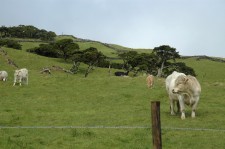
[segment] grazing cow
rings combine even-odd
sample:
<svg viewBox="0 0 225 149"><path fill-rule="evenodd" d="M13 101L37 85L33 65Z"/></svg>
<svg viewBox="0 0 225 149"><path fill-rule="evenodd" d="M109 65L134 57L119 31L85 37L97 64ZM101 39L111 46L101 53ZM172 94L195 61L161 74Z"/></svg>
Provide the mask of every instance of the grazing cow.
<svg viewBox="0 0 225 149"><path fill-rule="evenodd" d="M193 119L195 116L195 111L197 107L197 103L198 104L201 91L201 87L198 81L195 77L188 75L186 76L185 74L174 71L173 73L166 78L166 89L168 93L170 99L170 103L171 115L174 115L174 104L175 102L179 102L180 109L181 113L181 119L185 119L185 106L184 104L188 105L192 107L192 113L191 115Z"/></svg>
<svg viewBox="0 0 225 149"><path fill-rule="evenodd" d="M14 83L13 85L14 87L17 82L20 84L21 87L21 83L22 81L25 82L28 86L28 70L25 68L23 68L19 70L15 70L14 77Z"/></svg>
<svg viewBox="0 0 225 149"><path fill-rule="evenodd" d="M5 71L0 71L0 80L5 81L7 81L8 73Z"/></svg>
<svg viewBox="0 0 225 149"><path fill-rule="evenodd" d="M121 72L117 71L119 72L115 72L115 76L127 76L129 72L130 71L125 72Z"/></svg>
<svg viewBox="0 0 225 149"><path fill-rule="evenodd" d="M154 76L149 74L146 79L147 86L148 88L152 88L154 83Z"/></svg>

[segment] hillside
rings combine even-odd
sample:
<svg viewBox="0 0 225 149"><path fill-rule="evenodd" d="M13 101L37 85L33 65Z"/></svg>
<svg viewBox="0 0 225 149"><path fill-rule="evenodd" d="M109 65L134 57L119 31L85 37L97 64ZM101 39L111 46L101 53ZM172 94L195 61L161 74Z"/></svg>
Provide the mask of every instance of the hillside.
<svg viewBox="0 0 225 149"><path fill-rule="evenodd" d="M82 50L90 47L91 46L92 46L98 49L106 55L106 56L114 58L117 57L117 53L119 52L130 51L136 51L140 53L151 53L152 51L152 49L134 49L126 47L124 47L120 45L113 44L103 43L99 41L96 41L87 39L83 39L75 37L71 35L60 35L56 37L56 40L65 39L72 39L77 43L78 43L81 49Z"/></svg>
<svg viewBox="0 0 225 149"><path fill-rule="evenodd" d="M8 71L9 77L7 82L0 82L1 93L0 110L0 148L4 149L13 148L46 148L50 149L61 148L72 148L109 149L152 148L151 115L150 102L156 100L160 101L163 148L168 149L180 148L187 149L191 148L194 149L203 148L207 149L216 148L222 149L225 145L224 139L225 125L224 110L225 84L224 74L225 70L225 63L214 61L207 59L197 59L193 57L177 60L185 63L196 71L197 77L202 87L202 92L195 119L190 118L191 112L190 107L186 106L187 120L181 121L179 113L175 116L170 116L168 96L166 92L163 78L155 78L155 84L153 89L147 89L145 81L145 76L133 77L117 77L112 75L116 70L112 69L110 75L108 69L96 67L94 71L89 74L89 77L84 78L83 74L85 66L82 65L80 71L76 74L72 74L66 73L60 69L52 69L52 75L40 73L42 68L56 66L59 68L69 69L72 65L61 59L53 58L49 58L26 52L26 49L37 46L40 42L26 42L22 41L22 50L17 50L9 48L1 47L0 58L0 69ZM9 59L20 68L26 67L29 71L29 84L21 86L13 86L13 75L16 68L12 63L9 63ZM85 48L91 45L95 46L112 57L116 55L114 50L98 42L91 41L86 44L83 41L79 43L81 48ZM112 45L119 49L124 47ZM124 50L130 50L125 47Z"/></svg>

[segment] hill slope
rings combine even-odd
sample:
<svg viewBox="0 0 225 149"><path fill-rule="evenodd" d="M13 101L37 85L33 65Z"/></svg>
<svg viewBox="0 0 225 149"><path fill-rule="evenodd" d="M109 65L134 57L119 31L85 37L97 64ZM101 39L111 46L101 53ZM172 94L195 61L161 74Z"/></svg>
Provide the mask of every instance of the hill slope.
<svg viewBox="0 0 225 149"><path fill-rule="evenodd" d="M80 45L81 50L88 48L92 46L96 48L106 55L106 56L111 57L117 57L118 52L131 51L136 51L140 53L148 53L152 52L152 49L135 49L129 48L114 44L103 43L99 41L95 41L87 39L83 39L75 37L71 35L60 35L56 37L56 40L65 39L72 39Z"/></svg>
<svg viewBox="0 0 225 149"><path fill-rule="evenodd" d="M180 120L180 115L171 116L169 110L169 103L164 84L164 79L160 78L156 78L154 88L150 90L146 87L145 76L141 76L133 78L129 77L116 77L109 74L108 69L97 68L85 79L83 75L84 67L75 75L69 74L59 70L53 70L51 75L39 73L43 67L57 66L68 69L72 66L60 59L49 58L26 52L26 48L35 46L39 43L27 42L22 42L23 50L18 50L2 47L2 49L8 54L0 53L0 70L7 70L9 74L9 78L7 82L0 82L1 93L0 110L0 134L0 148L6 149L11 148L75 148L112 149L116 148L120 149L139 148L152 148L151 125L151 112L150 105L151 101L158 100L161 102L161 117L163 148L169 149L180 148L187 149L191 147L193 149L204 148L208 149L216 147L219 148L224 148L225 144L224 139L225 122L224 113L225 81L224 77L225 67L225 63L222 63L204 59L197 60L195 58L179 59L195 70L202 87L202 92L195 119L190 119L191 111L187 106L187 118L184 122ZM8 63L9 58L20 68L25 67L29 69L29 86L13 86L13 73L16 67Z"/></svg>

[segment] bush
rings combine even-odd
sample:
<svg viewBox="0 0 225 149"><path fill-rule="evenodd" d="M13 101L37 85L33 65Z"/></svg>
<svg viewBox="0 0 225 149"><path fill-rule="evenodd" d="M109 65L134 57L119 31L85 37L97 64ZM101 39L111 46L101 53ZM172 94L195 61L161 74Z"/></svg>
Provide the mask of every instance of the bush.
<svg viewBox="0 0 225 149"><path fill-rule="evenodd" d="M125 64L119 63L111 63L111 68L119 69L123 69L124 65Z"/></svg>
<svg viewBox="0 0 225 149"><path fill-rule="evenodd" d="M187 75L197 76L196 75L196 74L193 68L186 66L186 64L182 62L177 62L179 63L172 63L169 65L171 66L165 69L164 70L163 72L164 76L162 77L167 77L169 75L174 71L182 72L183 73Z"/></svg>
<svg viewBox="0 0 225 149"><path fill-rule="evenodd" d="M5 46L9 48L12 48L20 50L22 49L22 47L17 41L6 39L2 39L4 40L0 40L0 46Z"/></svg>
<svg viewBox="0 0 225 149"><path fill-rule="evenodd" d="M40 44L40 46L38 47L32 48L27 50L27 52L36 53L36 54L48 57L58 58L60 57L57 50L55 49L53 45L49 44Z"/></svg>

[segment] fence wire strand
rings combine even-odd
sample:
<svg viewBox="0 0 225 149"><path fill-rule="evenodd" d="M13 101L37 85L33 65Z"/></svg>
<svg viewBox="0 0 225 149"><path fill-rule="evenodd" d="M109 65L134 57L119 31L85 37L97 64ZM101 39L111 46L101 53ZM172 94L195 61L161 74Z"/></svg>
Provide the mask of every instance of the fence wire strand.
<svg viewBox="0 0 225 149"><path fill-rule="evenodd" d="M0 129L152 129L152 127L150 126L0 126ZM169 127L163 127L160 129L164 130L168 130L185 131L204 131L221 132L225 132L225 129L219 129L201 128L187 128Z"/></svg>

